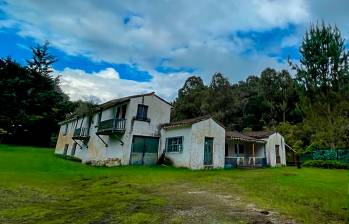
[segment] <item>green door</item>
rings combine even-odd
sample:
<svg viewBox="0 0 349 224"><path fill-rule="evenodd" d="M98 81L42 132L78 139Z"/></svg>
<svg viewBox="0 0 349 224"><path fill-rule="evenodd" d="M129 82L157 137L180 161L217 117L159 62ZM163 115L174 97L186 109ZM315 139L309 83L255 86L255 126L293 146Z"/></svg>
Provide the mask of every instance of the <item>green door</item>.
<svg viewBox="0 0 349 224"><path fill-rule="evenodd" d="M209 165L213 165L213 138L205 137L204 152L204 165L211 166Z"/></svg>
<svg viewBox="0 0 349 224"><path fill-rule="evenodd" d="M130 164L147 165L152 165L156 164L158 157L158 150L159 138L152 137L138 136L133 136L131 152Z"/></svg>

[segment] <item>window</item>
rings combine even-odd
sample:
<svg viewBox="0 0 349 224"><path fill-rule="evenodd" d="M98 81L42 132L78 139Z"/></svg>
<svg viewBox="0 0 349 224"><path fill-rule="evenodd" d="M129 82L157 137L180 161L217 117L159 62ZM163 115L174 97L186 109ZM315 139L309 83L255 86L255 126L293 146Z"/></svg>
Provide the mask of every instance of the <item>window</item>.
<svg viewBox="0 0 349 224"><path fill-rule="evenodd" d="M101 121L102 116L102 112L99 112L98 114L97 121L97 125L99 125Z"/></svg>
<svg viewBox="0 0 349 224"><path fill-rule="evenodd" d="M169 152L182 152L183 150L183 136L179 137L175 137L169 138L166 139L166 151Z"/></svg>
<svg viewBox="0 0 349 224"><path fill-rule="evenodd" d="M120 114L120 107L116 107L116 114L115 118L119 118Z"/></svg>
<svg viewBox="0 0 349 224"><path fill-rule="evenodd" d="M136 119L139 120L145 121L147 120L147 116L148 106L141 104L139 104L138 107Z"/></svg>
<svg viewBox="0 0 349 224"><path fill-rule="evenodd" d="M67 135L68 129L68 124L65 124L63 135Z"/></svg>
<svg viewBox="0 0 349 224"><path fill-rule="evenodd" d="M63 150L63 155L67 155L67 151L68 151L69 144L65 144L64 151Z"/></svg>
<svg viewBox="0 0 349 224"><path fill-rule="evenodd" d="M126 113L127 105L125 104L126 105L122 105L121 110L121 118L125 119L126 115Z"/></svg>
<svg viewBox="0 0 349 224"><path fill-rule="evenodd" d="M229 148L227 143L225 143L225 156L227 157L229 154Z"/></svg>

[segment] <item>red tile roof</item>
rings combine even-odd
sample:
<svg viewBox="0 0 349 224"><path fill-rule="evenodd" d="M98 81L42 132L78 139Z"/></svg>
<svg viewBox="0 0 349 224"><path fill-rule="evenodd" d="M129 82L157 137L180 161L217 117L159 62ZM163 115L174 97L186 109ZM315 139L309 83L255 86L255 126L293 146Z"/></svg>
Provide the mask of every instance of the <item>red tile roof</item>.
<svg viewBox="0 0 349 224"><path fill-rule="evenodd" d="M259 139L263 138L267 138L271 135L275 133L275 131L269 131L266 130L262 131L253 131L245 133L245 135L255 138Z"/></svg>
<svg viewBox="0 0 349 224"><path fill-rule="evenodd" d="M252 137L248 136L236 131L227 131L226 134L226 139L229 140L239 141L246 142L262 143L266 143L264 142L266 141L262 140Z"/></svg>

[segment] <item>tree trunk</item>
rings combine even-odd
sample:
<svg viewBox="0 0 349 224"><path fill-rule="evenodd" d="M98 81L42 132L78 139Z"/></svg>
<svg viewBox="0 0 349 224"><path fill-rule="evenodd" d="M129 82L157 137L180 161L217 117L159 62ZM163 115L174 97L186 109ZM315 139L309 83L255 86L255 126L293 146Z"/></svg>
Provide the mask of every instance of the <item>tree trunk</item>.
<svg viewBox="0 0 349 224"><path fill-rule="evenodd" d="M296 165L298 169L301 169L301 164L300 157L297 153L296 156Z"/></svg>

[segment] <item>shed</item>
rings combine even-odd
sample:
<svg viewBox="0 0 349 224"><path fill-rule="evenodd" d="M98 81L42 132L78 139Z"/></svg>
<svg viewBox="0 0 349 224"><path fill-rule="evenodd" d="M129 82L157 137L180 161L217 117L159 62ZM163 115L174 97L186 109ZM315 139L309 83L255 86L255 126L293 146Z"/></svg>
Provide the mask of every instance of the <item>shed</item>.
<svg viewBox="0 0 349 224"><path fill-rule="evenodd" d="M175 167L185 167L193 169L214 168L224 168L225 132L225 128L211 117L209 115L200 117L173 122L162 125L161 134L161 145L159 153L161 154L164 152L167 157L172 160Z"/></svg>

